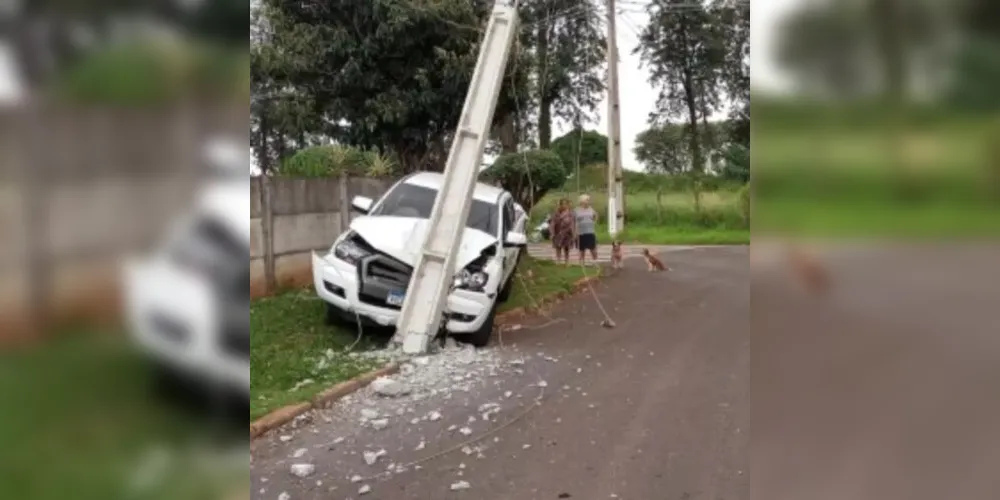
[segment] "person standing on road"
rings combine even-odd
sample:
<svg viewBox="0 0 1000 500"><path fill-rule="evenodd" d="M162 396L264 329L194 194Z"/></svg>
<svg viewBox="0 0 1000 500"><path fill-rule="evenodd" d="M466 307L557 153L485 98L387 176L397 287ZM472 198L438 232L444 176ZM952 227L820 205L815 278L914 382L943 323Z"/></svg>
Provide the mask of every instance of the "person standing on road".
<svg viewBox="0 0 1000 500"><path fill-rule="evenodd" d="M575 230L577 237L577 247L579 251L579 256L581 264L586 264L586 255L588 250L596 264L598 257L597 248L596 225L598 221L598 215L591 205L591 200L589 195L582 195L579 200L579 205L574 212L575 218Z"/></svg>
<svg viewBox="0 0 1000 500"><path fill-rule="evenodd" d="M572 209L570 200L566 199L561 199L555 212L550 219L551 238L555 254L555 261L568 265L570 256L570 249L576 245L575 223L574 214Z"/></svg>

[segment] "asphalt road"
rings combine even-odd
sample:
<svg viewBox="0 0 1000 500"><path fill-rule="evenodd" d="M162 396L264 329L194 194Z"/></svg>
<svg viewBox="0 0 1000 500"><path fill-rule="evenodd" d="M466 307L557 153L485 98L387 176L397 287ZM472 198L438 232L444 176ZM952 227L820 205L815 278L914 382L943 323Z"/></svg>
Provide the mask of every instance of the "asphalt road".
<svg viewBox="0 0 1000 500"><path fill-rule="evenodd" d="M997 390L1000 373L1000 337L996 311L1000 295L1000 269L996 245L925 244L877 247L870 245L841 249L827 257L835 280L833 294L821 301L796 292L777 272L754 275L750 336L752 340L753 498L763 500L881 500L996 499L1000 490L1000 403Z"/></svg>
<svg viewBox="0 0 1000 500"><path fill-rule="evenodd" d="M401 403L389 427L380 431L361 425L357 413L363 397L317 415L293 429L279 431L254 444L251 453L251 496L260 499L502 500L597 499L648 500L741 500L750 498L749 439L750 274L747 248L687 249L663 254L672 274L646 274L642 261L629 259L626 269L596 286L596 293L618 327L602 329L603 315L590 293L571 299L520 330L505 333L492 365L471 390L436 394ZM317 471L304 479L288 472L295 463L313 464ZM374 467L364 463L363 452L382 449L388 452ZM486 403L499 404L499 412L486 421L477 417ZM406 470L374 478L393 464L407 464ZM416 418L440 411L441 419ZM451 491L464 480L469 489ZM467 425L467 436L453 429ZM355 474L366 478L352 483Z"/></svg>

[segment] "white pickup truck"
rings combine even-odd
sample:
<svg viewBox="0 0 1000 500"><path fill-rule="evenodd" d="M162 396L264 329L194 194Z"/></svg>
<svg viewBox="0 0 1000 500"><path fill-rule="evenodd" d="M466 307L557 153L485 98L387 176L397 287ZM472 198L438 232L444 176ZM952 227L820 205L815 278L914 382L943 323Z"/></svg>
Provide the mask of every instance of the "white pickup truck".
<svg viewBox="0 0 1000 500"><path fill-rule="evenodd" d="M173 379L189 380L199 387L220 387L229 391L250 393L250 360L249 287L250 273L250 185L246 162L239 159L239 154L216 150L211 160L219 170L202 188L192 209L180 218L162 245L149 255L127 262L124 271L124 298L128 327L132 336L143 351Z"/></svg>
<svg viewBox="0 0 1000 500"><path fill-rule="evenodd" d="M442 174L423 172L408 176L391 187L380 200L356 197L352 203L353 209L361 214L337 240L325 255L313 254L313 275L316 292L327 304L327 321L361 321L370 325L389 327L396 326L416 262L428 232L430 214L444 179ZM510 297L517 267L528 241L525 234L526 212L514 200L510 192L480 182L476 187L457 259L457 272L446 305L446 332L477 346L486 346L491 338L498 305Z"/></svg>

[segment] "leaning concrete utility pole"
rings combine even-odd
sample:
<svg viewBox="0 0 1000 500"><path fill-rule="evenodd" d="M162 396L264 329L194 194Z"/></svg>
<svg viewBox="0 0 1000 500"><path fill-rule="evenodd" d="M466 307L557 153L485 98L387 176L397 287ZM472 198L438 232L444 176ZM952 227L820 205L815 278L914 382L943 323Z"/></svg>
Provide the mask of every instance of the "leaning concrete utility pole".
<svg viewBox="0 0 1000 500"><path fill-rule="evenodd" d="M608 76L607 80L608 102L608 136L609 140L608 153L608 224L610 236L614 237L623 232L625 224L623 175L621 147L620 104L618 66L619 58L617 40L615 0L607 0L607 23L608 27L607 44Z"/></svg>
<svg viewBox="0 0 1000 500"><path fill-rule="evenodd" d="M457 272L455 258L461 243L491 126L509 57L518 29L518 0L498 0L489 19L460 120L444 171L444 181L431 213L427 238L422 246L397 326L396 340L402 342L406 354L419 354L427 351L431 339L439 332L445 321L446 304Z"/></svg>

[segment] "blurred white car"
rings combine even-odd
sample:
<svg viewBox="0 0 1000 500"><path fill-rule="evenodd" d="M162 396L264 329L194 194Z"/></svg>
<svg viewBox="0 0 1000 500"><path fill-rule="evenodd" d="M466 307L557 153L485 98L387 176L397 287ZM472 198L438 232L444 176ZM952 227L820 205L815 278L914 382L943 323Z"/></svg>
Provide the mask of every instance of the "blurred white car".
<svg viewBox="0 0 1000 500"><path fill-rule="evenodd" d="M547 215L539 225L535 228L533 233L532 238L535 242L546 241L551 238L551 231L550 227L551 221L551 215Z"/></svg>
<svg viewBox="0 0 1000 500"><path fill-rule="evenodd" d="M244 163L241 168L225 168L201 189L194 209L178 222L164 244L150 255L127 263L124 270L124 295L126 316L130 333L141 348L151 359L170 373L201 384L250 393L250 340L249 309L250 253L249 180ZM217 148L211 154L215 168L223 167L220 152Z"/></svg>
<svg viewBox="0 0 1000 500"><path fill-rule="evenodd" d="M442 174L425 172L411 175L398 182L378 201L362 197L354 198L353 209L363 214L352 222L349 230L340 236L325 255L313 254L313 273L316 292L328 305L327 320L361 321L372 325L388 327L396 326L420 249L427 235L430 215L444 178ZM457 273L447 304L447 333L464 338L477 347L487 345L492 335L497 305L510 297L517 266L527 243L524 228L527 218L524 210L514 200L510 193L500 188L480 183L475 188L472 205L458 254Z"/></svg>

